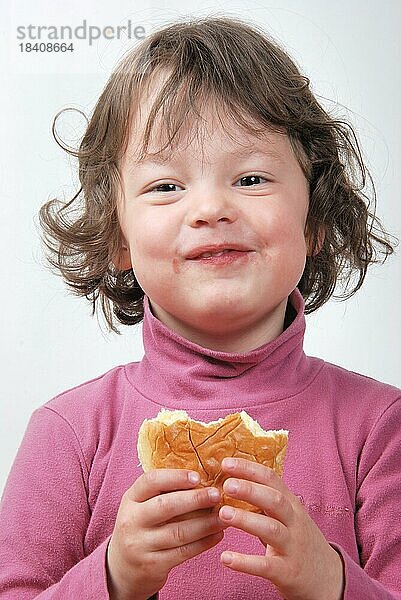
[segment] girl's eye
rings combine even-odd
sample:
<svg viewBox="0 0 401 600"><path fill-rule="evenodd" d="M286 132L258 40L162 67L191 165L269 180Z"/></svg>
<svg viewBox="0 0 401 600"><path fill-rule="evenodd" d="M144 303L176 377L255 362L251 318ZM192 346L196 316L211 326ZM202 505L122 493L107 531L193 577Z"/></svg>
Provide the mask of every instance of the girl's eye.
<svg viewBox="0 0 401 600"><path fill-rule="evenodd" d="M242 177L239 181L240 187L251 186L259 184L267 181L264 177L257 175L250 175Z"/></svg>
<svg viewBox="0 0 401 600"><path fill-rule="evenodd" d="M151 192L174 192L178 190L174 188L180 187L175 184L169 183L163 183L156 186L154 187L149 190Z"/></svg>

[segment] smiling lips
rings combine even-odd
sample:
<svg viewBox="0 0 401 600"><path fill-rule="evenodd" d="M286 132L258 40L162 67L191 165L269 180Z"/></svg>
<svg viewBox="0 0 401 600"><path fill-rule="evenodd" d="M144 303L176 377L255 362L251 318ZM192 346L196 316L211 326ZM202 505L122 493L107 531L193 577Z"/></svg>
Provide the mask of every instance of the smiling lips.
<svg viewBox="0 0 401 600"><path fill-rule="evenodd" d="M216 252L205 252L196 257L195 260L198 259L214 257L218 257L223 255L226 254L234 252L239 252L231 249L226 249L228 250L224 250Z"/></svg>
<svg viewBox="0 0 401 600"><path fill-rule="evenodd" d="M238 254L244 254L250 251L250 249L240 245L236 244L220 244L218 245L212 245L199 247L194 249L187 254L186 259L193 260L199 260L207 258L214 258L233 253Z"/></svg>
<svg viewBox="0 0 401 600"><path fill-rule="evenodd" d="M234 244L227 244L221 245L199 247L190 252L187 256L187 260L213 265L227 265L244 258L248 258L252 251L248 248Z"/></svg>

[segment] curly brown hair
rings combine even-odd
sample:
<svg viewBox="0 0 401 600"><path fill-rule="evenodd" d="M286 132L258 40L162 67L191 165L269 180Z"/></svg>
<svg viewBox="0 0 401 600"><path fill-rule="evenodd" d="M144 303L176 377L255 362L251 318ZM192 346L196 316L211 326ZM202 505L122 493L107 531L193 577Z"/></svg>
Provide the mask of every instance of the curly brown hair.
<svg viewBox="0 0 401 600"><path fill-rule="evenodd" d="M153 101L141 147L145 156L155 120L160 117L168 139L160 152L172 145L190 116L201 119L202 108L210 105L211 100L239 125L249 131L260 132L269 128L287 134L310 188L309 207L305 230L312 248L298 286L305 300L305 312L310 313L320 307L333 295L338 281L344 285L343 293L335 298L347 299L361 287L371 263L384 262L399 241L386 232L376 214L376 194L373 181L364 163L356 135L350 123L332 117L323 109L310 89L310 83L283 49L262 31L240 20L220 16L175 22L152 34L123 58L109 79L95 107L78 150L65 147L56 136L56 117L53 123L53 133L57 142L79 160L80 189L68 203L53 199L43 204L39 214L48 261L64 278L75 294L87 297L92 303L93 315L99 301L109 329L119 333L114 321L129 325L139 322L143 317L143 292L132 270L120 270L116 266L121 255L123 239L118 217L118 202L121 180L119 165L126 151L132 115L158 72L168 73L162 88ZM368 180L371 184L371 200L365 191ZM355 273L358 280L349 286Z"/></svg>

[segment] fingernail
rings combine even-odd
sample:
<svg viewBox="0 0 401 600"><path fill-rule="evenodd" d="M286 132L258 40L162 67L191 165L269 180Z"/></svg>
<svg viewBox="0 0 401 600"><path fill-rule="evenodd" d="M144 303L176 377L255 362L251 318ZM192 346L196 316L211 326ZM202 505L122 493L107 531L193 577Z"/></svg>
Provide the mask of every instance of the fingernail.
<svg viewBox="0 0 401 600"><path fill-rule="evenodd" d="M236 480L228 479L224 486L224 491L226 491L228 493L237 493L239 490L239 482L236 481Z"/></svg>
<svg viewBox="0 0 401 600"><path fill-rule="evenodd" d="M236 462L234 458L226 458L224 459L223 460L222 465L224 468L231 469L235 467L236 466Z"/></svg>
<svg viewBox="0 0 401 600"><path fill-rule="evenodd" d="M188 475L188 479L192 484L196 484L200 482L200 477L198 473L196 472L189 472Z"/></svg>
<svg viewBox="0 0 401 600"><path fill-rule="evenodd" d="M218 489L214 488L210 488L208 491L208 493L210 500L215 501L221 500L220 499L220 493Z"/></svg>
<svg viewBox="0 0 401 600"><path fill-rule="evenodd" d="M228 506L224 506L220 511L220 514L223 519L230 520L234 517L235 513L235 511L232 507Z"/></svg>
<svg viewBox="0 0 401 600"><path fill-rule="evenodd" d="M229 552L223 552L221 555L221 559L223 563L228 564L230 564L233 560L233 554Z"/></svg>

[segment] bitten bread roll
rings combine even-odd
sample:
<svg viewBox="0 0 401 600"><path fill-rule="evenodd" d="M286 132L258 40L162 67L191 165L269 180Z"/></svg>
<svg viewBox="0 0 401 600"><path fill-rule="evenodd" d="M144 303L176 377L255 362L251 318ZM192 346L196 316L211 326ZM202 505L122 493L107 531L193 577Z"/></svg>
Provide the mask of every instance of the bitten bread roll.
<svg viewBox="0 0 401 600"><path fill-rule="evenodd" d="M199 473L201 478L201 486L215 486L222 492L222 503L256 512L263 512L259 508L242 501L226 496L222 490L223 483L229 476L221 471L221 463L224 457L241 457L264 465L273 469L281 476L288 442L288 430L266 431L244 411L228 415L224 418L208 423L192 420L186 412L181 410L161 410L156 418L144 420L138 433L138 456L144 471L159 468L179 468L193 470Z"/></svg>

